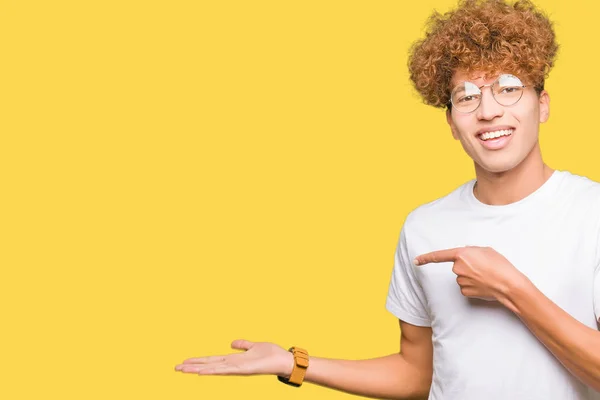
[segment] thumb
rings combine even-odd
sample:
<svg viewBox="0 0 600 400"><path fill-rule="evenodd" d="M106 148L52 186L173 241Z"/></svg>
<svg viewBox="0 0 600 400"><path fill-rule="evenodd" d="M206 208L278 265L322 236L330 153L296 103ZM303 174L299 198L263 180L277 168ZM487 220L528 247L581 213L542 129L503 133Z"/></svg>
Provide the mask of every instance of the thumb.
<svg viewBox="0 0 600 400"><path fill-rule="evenodd" d="M231 347L234 349L243 350L248 350L254 346L254 343L246 340L236 340L231 343Z"/></svg>

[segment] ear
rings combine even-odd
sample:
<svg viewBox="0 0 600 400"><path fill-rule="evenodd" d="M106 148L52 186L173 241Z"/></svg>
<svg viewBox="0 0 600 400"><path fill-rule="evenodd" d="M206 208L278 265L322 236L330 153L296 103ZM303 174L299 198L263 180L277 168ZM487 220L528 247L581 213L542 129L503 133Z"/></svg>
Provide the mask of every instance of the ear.
<svg viewBox="0 0 600 400"><path fill-rule="evenodd" d="M550 97L547 91L543 90L540 94L539 98L540 114L540 123L544 123L548 120L550 111Z"/></svg>
<svg viewBox="0 0 600 400"><path fill-rule="evenodd" d="M459 140L459 137L457 133L456 127L452 119L452 116L451 109L447 109L446 112L446 118L447 122L449 125L453 136L455 140Z"/></svg>

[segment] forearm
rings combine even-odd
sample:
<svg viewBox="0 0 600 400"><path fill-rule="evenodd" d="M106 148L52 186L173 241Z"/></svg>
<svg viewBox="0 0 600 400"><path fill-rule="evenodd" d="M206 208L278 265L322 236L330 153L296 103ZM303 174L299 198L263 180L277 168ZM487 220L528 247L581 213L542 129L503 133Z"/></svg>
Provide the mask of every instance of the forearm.
<svg viewBox="0 0 600 400"><path fill-rule="evenodd" d="M512 289L503 303L517 315L529 329L554 355L570 372L582 381L596 390L600 390L600 332L585 325L574 318L549 299L528 280L524 281Z"/></svg>
<svg viewBox="0 0 600 400"><path fill-rule="evenodd" d="M314 357L310 357L305 381L349 393L379 399L427 399L431 382L431 374L424 371L416 366L412 365L400 354L393 354L388 356L365 360L339 360Z"/></svg>

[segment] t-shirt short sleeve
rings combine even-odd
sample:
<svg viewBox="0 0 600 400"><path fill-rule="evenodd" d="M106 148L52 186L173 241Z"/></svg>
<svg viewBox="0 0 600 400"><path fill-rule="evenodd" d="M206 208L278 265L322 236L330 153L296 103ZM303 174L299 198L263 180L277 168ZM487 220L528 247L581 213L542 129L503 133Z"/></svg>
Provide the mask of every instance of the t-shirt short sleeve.
<svg viewBox="0 0 600 400"><path fill-rule="evenodd" d="M595 272L594 281L594 308L596 319L599 323L600 321L600 267L597 267Z"/></svg>
<svg viewBox="0 0 600 400"><path fill-rule="evenodd" d="M408 255L406 231L406 224L401 232L395 255L394 266L388 292L386 303L386 309L396 316L399 319L413 325L427 327L431 327L431 321L426 304L426 297L415 273L415 266Z"/></svg>

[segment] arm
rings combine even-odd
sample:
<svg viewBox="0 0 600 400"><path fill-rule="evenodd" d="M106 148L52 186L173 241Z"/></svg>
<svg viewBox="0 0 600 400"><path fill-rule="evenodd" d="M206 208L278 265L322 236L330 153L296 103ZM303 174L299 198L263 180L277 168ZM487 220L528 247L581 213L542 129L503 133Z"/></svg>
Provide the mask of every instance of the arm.
<svg viewBox="0 0 600 400"><path fill-rule="evenodd" d="M432 378L432 328L418 327L400 321L401 333L401 352L387 356L368 360L336 360L310 356L305 381L352 394L381 399L403 399L410 400L427 398ZM176 367L178 371L203 375L257 375L262 374L277 375L289 377L293 364L293 357L288 351L272 343L254 343L246 341L234 341L231 347L247 351L236 354L188 359Z"/></svg>
<svg viewBox="0 0 600 400"><path fill-rule="evenodd" d="M600 390L600 332L585 325L574 318L549 299L526 278L508 286L506 295L499 300L509 309L515 313L531 331L573 375L596 390Z"/></svg>
<svg viewBox="0 0 600 400"><path fill-rule="evenodd" d="M431 384L433 355L432 351L431 328L419 327L400 321L401 331L401 352L378 358L366 360L338 360L310 357L309 366L305 380L323 386L358 395L381 399L416 399L427 398ZM291 360L287 375L291 374Z"/></svg>

